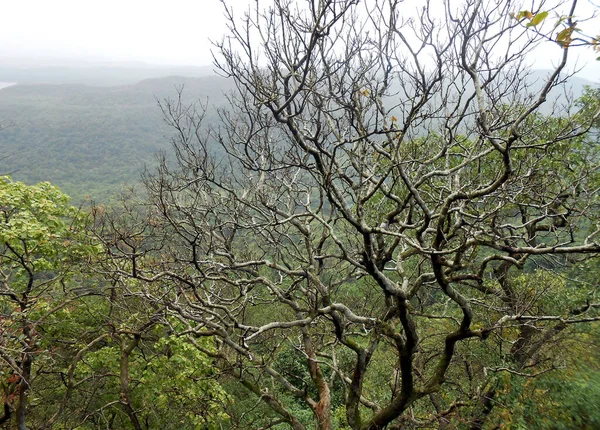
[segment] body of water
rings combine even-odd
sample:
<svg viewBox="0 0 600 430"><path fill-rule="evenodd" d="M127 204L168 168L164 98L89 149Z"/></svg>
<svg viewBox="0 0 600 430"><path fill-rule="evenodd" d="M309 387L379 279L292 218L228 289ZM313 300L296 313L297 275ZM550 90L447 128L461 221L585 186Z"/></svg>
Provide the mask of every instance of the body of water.
<svg viewBox="0 0 600 430"><path fill-rule="evenodd" d="M9 87L17 84L13 82L0 82L0 90L2 90L4 88Z"/></svg>

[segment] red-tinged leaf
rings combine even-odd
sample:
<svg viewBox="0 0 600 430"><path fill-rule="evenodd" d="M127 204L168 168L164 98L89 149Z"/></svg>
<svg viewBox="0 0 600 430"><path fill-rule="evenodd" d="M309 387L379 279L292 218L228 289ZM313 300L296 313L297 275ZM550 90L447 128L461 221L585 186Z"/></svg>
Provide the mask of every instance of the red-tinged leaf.
<svg viewBox="0 0 600 430"><path fill-rule="evenodd" d="M532 13L526 10L523 10L517 13L519 14L516 15L516 19L520 21L521 20L526 17L528 18L531 14Z"/></svg>

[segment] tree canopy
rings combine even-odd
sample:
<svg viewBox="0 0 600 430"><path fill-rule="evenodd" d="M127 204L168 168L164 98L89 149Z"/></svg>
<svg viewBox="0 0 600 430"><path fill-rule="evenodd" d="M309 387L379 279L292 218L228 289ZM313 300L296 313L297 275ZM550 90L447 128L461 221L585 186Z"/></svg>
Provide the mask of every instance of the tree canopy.
<svg viewBox="0 0 600 430"><path fill-rule="evenodd" d="M416 10L399 1L320 0L312 1L275 0L264 7L259 1L240 16L224 1L229 35L216 45L216 67L234 86L215 126L202 103L188 105L182 95L159 102L166 124L171 127L172 157L164 154L143 174L144 190L124 193L118 205L90 207L89 215L69 205L67 196L45 182L31 187L5 178L0 181L1 354L4 413L1 423L15 422L19 428L270 428L315 429L518 428L594 428L600 416L578 393L597 399L600 370L598 275L600 267L600 177L599 136L600 100L597 89L587 89L579 99L550 97L569 83L568 63L574 43L556 44L555 31L540 25L548 15L542 4L527 10L510 1L427 2ZM528 64L539 43L553 44L556 68L532 85Z"/></svg>
<svg viewBox="0 0 600 430"><path fill-rule="evenodd" d="M571 281L566 274L570 266L596 258L600 249L598 209L598 137L590 132L600 107L596 93L590 92L576 104L555 105L550 116L539 112L551 91L565 81L570 46L556 46L557 66L536 86L527 85L527 55L543 37L511 17L518 6L510 2L443 2L443 17L432 2L411 14L404 3L337 0L301 3L278 0L264 10L260 5L239 17L226 5L230 34L218 45L217 67L236 84L219 128L203 129L201 112L176 100L161 105L168 123L174 128L175 163L164 158L158 170L145 174L147 199L140 203L135 219L106 218L100 234L120 276L145 282L144 297L179 319L190 339L216 338L217 349L209 352L218 368L262 401L271 412L294 429L344 427L366 429L449 426L458 423L474 429L486 425L511 376L534 377L561 365L557 350L579 324L598 320L595 283ZM313 412L310 418L298 412L299 404ZM217 156L212 141L227 155Z"/></svg>

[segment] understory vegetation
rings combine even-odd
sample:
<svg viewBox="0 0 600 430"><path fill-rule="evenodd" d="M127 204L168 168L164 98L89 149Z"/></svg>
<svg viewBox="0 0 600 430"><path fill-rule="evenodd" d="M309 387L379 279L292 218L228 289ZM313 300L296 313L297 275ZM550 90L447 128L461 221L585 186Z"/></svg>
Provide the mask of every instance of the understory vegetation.
<svg viewBox="0 0 600 430"><path fill-rule="evenodd" d="M577 99L548 97L569 81L569 57L578 41L574 1L567 11L523 8L509 1L433 2L414 13L397 1L326 0L301 2L277 0L238 16L225 4L230 35L217 45L216 68L230 83L226 107L210 108L203 102L190 104L182 92L158 104L173 147L143 172L141 186L124 192L109 203L75 207L64 193L47 181L30 186L6 176L0 177L0 381L2 404L0 428L13 429L440 429L594 429L600 426L600 92L588 86ZM556 66L533 85L527 64L544 42L555 48Z"/></svg>

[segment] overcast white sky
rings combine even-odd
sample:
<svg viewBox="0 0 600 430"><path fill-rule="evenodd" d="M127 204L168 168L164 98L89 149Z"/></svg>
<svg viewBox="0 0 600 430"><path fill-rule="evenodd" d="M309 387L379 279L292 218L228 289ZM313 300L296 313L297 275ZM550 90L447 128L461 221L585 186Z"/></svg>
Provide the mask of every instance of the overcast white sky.
<svg viewBox="0 0 600 430"><path fill-rule="evenodd" d="M1 0L0 5L0 55L27 57L77 57L85 59L116 61L143 61L151 63L185 65L207 65L211 63L209 38L219 38L225 30L221 3L217 0L16 0ZM238 0L242 6L247 0Z"/></svg>
<svg viewBox="0 0 600 430"><path fill-rule="evenodd" d="M187 65L210 65L211 61L209 38L219 39L225 31L222 5L218 0L0 0L0 57L55 58L70 58L100 61L140 61L156 64ZM593 61L597 55L588 49L580 53L580 65L588 64L581 76L596 81L600 81L600 61ZM542 54L537 56L535 68L550 68L551 56ZM581 0L578 8L580 15L589 14L593 7L590 2L596 0ZM241 14L249 0L227 0ZM586 26L596 32L600 27L600 19ZM417 2L408 0L407 4L417 5Z"/></svg>

